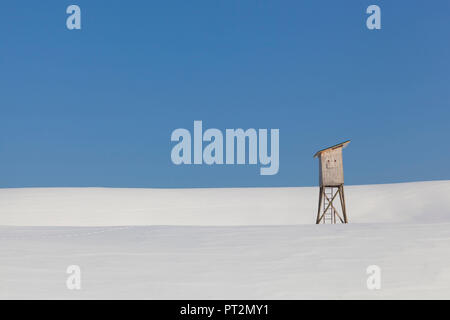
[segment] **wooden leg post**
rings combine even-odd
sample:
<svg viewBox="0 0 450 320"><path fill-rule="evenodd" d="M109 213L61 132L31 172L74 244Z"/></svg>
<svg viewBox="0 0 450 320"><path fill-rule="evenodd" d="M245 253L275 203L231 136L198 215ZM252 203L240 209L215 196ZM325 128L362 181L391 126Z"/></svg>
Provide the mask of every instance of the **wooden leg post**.
<svg viewBox="0 0 450 320"><path fill-rule="evenodd" d="M323 190L324 190L322 186L320 187L319 196L319 200L318 209L317 213L316 224L319 224L321 219L321 208L323 196Z"/></svg>
<svg viewBox="0 0 450 320"><path fill-rule="evenodd" d="M343 185L342 184L339 188L341 204L342 209L343 213L344 223L348 223L348 220L346 210L345 202L344 189Z"/></svg>

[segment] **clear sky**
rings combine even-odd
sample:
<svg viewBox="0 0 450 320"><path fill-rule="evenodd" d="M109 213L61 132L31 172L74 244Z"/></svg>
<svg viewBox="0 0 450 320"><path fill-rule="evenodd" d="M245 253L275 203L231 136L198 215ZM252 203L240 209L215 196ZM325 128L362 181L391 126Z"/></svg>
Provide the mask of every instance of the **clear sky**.
<svg viewBox="0 0 450 320"><path fill-rule="evenodd" d="M0 3L0 187L71 187L94 186L129 187L230 187L253 186L305 186L318 185L318 163L312 156L318 149L349 139L353 141L344 151L346 184L365 184L444 179L450 179L450 0L424 1L260 1L247 0L163 1L4 1ZM171 132L177 128L193 129L193 120L202 120L205 128L280 128L280 170L276 176L260 176L258 166L175 166L171 161ZM66 7L74 3L81 7L82 29L69 31L66 27ZM366 29L366 9L371 3L381 6L382 30Z"/></svg>

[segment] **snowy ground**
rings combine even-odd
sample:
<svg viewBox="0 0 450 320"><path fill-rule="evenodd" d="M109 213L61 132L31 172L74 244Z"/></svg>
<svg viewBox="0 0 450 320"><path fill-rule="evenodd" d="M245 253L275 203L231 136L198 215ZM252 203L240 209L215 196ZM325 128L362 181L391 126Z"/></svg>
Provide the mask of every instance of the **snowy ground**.
<svg viewBox="0 0 450 320"><path fill-rule="evenodd" d="M153 190L149 189L0 189L0 298L39 298L85 299L102 298L188 299L311 299L319 298L346 299L450 298L450 197L450 181L346 187L350 225L314 225L318 188ZM82 274L82 290L72 292L66 288L66 268L70 265L80 265ZM377 264L381 269L382 290L370 291L366 285L366 267Z"/></svg>

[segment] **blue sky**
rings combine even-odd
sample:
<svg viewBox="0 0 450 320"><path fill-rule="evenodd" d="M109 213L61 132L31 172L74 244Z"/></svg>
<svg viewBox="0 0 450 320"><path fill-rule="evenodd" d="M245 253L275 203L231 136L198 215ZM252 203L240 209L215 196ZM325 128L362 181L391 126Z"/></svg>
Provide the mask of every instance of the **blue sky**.
<svg viewBox="0 0 450 320"><path fill-rule="evenodd" d="M196 1L18 1L1 1L0 13L0 187L72 187L95 186L126 187L192 187L303 186L318 185L317 160L312 157L317 150L347 139L353 141L344 151L346 184L365 184L444 179L450 179L450 40L450 2L446 0L426 1ZM259 166L175 166L170 161L171 133L176 128L192 129L194 120L202 120L205 128L280 128L280 172L274 176L259 176ZM382 30L370 31L365 27L366 9L371 4L380 5L382 12ZM71 4L80 5L82 13L82 30L69 31L66 27L66 7Z"/></svg>

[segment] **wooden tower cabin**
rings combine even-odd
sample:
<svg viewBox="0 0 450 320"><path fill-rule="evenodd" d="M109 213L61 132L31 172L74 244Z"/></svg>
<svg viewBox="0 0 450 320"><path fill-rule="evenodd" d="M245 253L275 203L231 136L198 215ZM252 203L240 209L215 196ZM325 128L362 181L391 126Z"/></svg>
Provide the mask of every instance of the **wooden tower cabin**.
<svg viewBox="0 0 450 320"><path fill-rule="evenodd" d="M342 152L343 148L350 143L350 139L346 141L319 151L313 156L319 158L319 186L320 184L318 211L317 212L316 224L325 223L330 223L334 224L340 221L342 223L348 223L344 194L344 182L343 159ZM337 196L339 196L341 213L336 209Z"/></svg>

